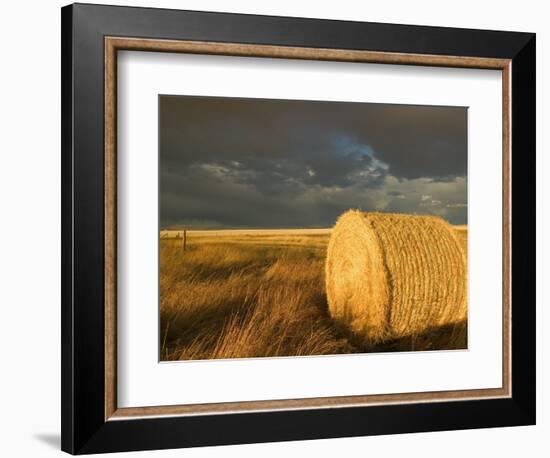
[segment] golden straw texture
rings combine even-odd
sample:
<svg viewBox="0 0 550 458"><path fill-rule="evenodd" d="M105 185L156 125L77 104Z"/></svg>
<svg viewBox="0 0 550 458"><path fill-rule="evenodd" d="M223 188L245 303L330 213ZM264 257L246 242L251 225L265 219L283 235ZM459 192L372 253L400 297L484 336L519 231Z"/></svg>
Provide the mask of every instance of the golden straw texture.
<svg viewBox="0 0 550 458"><path fill-rule="evenodd" d="M431 329L465 320L467 316L467 271L466 254L452 227L440 217L375 213L351 210L340 216L332 232L327 252L326 267L326 289L330 313L336 321L344 325L355 334L374 342L387 339L417 335Z"/></svg>

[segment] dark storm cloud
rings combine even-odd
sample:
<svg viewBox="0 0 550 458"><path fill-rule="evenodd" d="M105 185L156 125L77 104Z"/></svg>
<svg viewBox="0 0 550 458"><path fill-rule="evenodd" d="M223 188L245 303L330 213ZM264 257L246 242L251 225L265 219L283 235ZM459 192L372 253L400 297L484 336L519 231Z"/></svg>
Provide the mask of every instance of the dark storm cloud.
<svg viewBox="0 0 550 458"><path fill-rule="evenodd" d="M180 224L232 226L331 226L336 216L348 208L356 208L443 214L465 222L466 131L466 109L458 107L438 107L351 103L295 101L173 96L161 96L159 101L161 226ZM442 195L422 202L422 193L432 192L432 188Z"/></svg>

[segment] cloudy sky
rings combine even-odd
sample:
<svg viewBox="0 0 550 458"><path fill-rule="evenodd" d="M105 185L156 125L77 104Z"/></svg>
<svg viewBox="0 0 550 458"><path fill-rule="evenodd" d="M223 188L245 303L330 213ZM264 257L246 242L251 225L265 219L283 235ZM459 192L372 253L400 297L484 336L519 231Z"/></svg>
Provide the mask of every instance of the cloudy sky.
<svg viewBox="0 0 550 458"><path fill-rule="evenodd" d="M160 96L160 224L163 228L172 226L215 227L328 227L333 225L338 215L350 208L391 212L440 215L454 224L465 224L467 216L467 112L467 108L356 103L179 96Z"/></svg>

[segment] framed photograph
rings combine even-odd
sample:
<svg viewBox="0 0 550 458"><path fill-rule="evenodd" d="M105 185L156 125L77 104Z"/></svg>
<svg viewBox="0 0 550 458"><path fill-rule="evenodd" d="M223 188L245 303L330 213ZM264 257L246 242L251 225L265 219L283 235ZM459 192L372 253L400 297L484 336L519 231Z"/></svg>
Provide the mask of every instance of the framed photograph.
<svg viewBox="0 0 550 458"><path fill-rule="evenodd" d="M75 4L62 10L62 449L77 454L535 424L535 34L525 33Z"/></svg>

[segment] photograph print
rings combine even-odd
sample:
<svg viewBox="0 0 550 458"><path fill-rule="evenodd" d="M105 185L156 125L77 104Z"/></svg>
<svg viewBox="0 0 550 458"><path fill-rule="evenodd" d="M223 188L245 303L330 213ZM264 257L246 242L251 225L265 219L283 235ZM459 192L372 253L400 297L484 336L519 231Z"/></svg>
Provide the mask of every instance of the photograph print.
<svg viewBox="0 0 550 458"><path fill-rule="evenodd" d="M467 256L467 107L170 95L159 95L159 238L160 293L159 360L176 361L468 349Z"/></svg>

